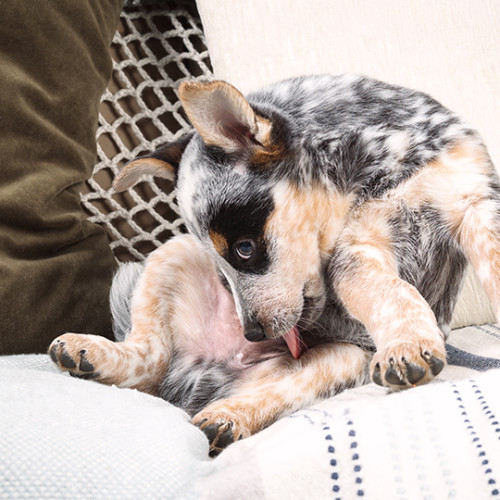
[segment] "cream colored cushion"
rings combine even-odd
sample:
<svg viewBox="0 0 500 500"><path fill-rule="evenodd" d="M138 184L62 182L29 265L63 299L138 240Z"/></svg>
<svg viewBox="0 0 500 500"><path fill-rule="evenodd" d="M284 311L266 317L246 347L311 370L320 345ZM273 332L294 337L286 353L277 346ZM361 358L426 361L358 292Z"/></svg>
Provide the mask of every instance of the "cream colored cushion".
<svg viewBox="0 0 500 500"><path fill-rule="evenodd" d="M386 0L310 0L306 2L290 0L197 0L216 77L229 81L245 93L282 78L306 74L355 72L425 91L459 114L481 133L498 168L500 164L500 2L496 0L421 0L417 2ZM484 293L470 271L454 316L454 327L493 321L494 313Z"/></svg>

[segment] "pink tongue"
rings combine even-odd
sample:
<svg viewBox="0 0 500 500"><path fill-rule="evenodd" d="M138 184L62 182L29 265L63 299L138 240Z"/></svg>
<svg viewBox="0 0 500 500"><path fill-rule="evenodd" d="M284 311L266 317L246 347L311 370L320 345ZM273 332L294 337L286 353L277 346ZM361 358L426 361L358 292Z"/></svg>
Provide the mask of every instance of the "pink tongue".
<svg viewBox="0 0 500 500"><path fill-rule="evenodd" d="M299 333L297 326L295 326L286 333L284 337L288 347L292 355L296 359L298 359L306 349L306 347Z"/></svg>

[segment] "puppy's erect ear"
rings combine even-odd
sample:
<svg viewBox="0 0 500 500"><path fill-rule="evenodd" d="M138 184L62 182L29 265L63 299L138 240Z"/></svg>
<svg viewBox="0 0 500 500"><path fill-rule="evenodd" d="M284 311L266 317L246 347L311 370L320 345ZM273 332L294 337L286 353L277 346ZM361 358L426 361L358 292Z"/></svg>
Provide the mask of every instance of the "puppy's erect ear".
<svg viewBox="0 0 500 500"><path fill-rule="evenodd" d="M215 81L208 83L183 82L178 91L184 108L192 124L199 133L206 144L220 147L228 152L232 152L251 147L266 150L270 144L271 123L266 119L256 114L241 93L231 85L223 81Z"/></svg>
<svg viewBox="0 0 500 500"><path fill-rule="evenodd" d="M118 192L123 191L135 185L142 175L147 174L159 177L163 177L174 180L184 150L194 134L190 132L177 140L161 147L149 155L141 157L132 161L125 165L118 175L114 178L113 185L114 189Z"/></svg>

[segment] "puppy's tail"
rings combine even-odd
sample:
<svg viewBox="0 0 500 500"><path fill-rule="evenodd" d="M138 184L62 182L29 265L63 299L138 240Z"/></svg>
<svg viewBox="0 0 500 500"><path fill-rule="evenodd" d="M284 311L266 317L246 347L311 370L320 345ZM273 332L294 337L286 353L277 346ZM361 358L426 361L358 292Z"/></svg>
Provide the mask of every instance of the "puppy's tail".
<svg viewBox="0 0 500 500"><path fill-rule="evenodd" d="M131 299L139 278L144 268L144 263L126 263L119 266L118 270L113 278L110 294L110 305L113 322L113 333L117 341L123 341L129 334L131 330Z"/></svg>

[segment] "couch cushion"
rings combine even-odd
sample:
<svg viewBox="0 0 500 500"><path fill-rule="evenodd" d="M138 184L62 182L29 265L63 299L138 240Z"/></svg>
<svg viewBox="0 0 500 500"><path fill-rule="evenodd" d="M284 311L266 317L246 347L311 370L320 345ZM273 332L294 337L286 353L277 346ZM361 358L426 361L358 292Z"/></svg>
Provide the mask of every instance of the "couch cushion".
<svg viewBox="0 0 500 500"><path fill-rule="evenodd" d="M80 205L79 190L91 174L96 155L95 137L99 101L112 69L108 49L117 25L122 0L85 0L69 3L63 0L39 3L36 8L26 2L14 0L2 5L2 28L0 32L0 150L2 177L0 188L0 278L0 317L2 321L0 353L43 352L55 336L66 331L78 331L106 335L110 335L110 317L107 298L114 261L103 229L87 221Z"/></svg>
<svg viewBox="0 0 500 500"><path fill-rule="evenodd" d="M160 399L132 390L106 386L47 371L48 355L17 357L15 364L24 368L12 368L13 359L3 359L0 368L0 492L0 498L86 499L199 498L189 493L194 482L205 474L204 463L208 461L208 443L200 430L191 425L185 413Z"/></svg>

